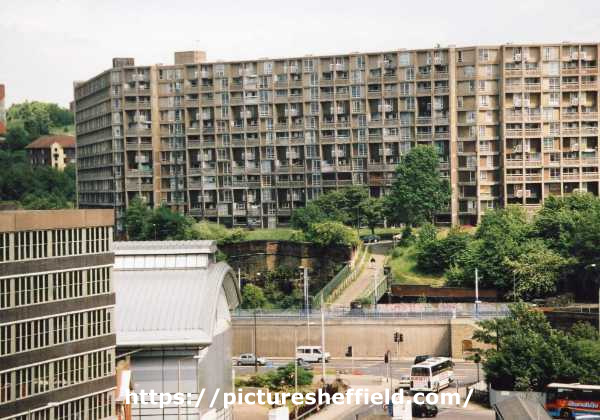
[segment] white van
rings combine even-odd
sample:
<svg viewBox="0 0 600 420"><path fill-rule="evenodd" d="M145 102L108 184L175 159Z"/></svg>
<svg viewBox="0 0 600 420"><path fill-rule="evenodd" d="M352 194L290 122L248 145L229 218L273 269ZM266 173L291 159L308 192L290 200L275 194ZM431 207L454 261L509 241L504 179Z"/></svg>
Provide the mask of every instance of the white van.
<svg viewBox="0 0 600 420"><path fill-rule="evenodd" d="M324 357L325 362L329 362L330 358L330 353L325 352L323 356L322 350L320 346L299 346L296 350L296 359L301 360L307 362L322 362Z"/></svg>

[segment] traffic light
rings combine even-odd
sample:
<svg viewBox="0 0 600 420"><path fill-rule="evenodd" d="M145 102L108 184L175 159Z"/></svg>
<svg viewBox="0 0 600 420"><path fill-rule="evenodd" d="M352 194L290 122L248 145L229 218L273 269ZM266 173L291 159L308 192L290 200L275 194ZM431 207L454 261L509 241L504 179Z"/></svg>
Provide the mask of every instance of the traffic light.
<svg viewBox="0 0 600 420"><path fill-rule="evenodd" d="M352 357L353 355L353 348L352 346L348 346L346 353L346 357Z"/></svg>
<svg viewBox="0 0 600 420"><path fill-rule="evenodd" d="M398 341L399 339L399 334L400 333L396 332L394 334L394 342L396 343L400 341Z"/></svg>
<svg viewBox="0 0 600 420"><path fill-rule="evenodd" d="M403 334L398 332L395 332L394 335L394 342L397 343L402 343L404 341L403 338Z"/></svg>
<svg viewBox="0 0 600 420"><path fill-rule="evenodd" d="M386 352L386 353L384 357L384 363L387 364L389 363L389 352Z"/></svg>

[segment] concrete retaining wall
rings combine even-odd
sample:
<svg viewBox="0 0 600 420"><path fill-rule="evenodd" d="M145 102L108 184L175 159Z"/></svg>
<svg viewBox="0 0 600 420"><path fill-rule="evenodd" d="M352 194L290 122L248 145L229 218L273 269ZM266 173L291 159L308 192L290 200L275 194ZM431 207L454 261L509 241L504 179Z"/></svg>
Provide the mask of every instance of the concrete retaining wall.
<svg viewBox="0 0 600 420"><path fill-rule="evenodd" d="M470 340L475 327L472 321L459 319L429 320L375 320L346 319L342 320L327 320L325 331L325 348L334 357L344 357L348 346L352 344L355 357L382 357L388 349L396 354L397 346L393 341L394 332L401 332L404 336L404 342L399 345L399 357L413 357L419 354L425 354L458 358L463 358L463 340ZM258 355L269 357L292 357L295 351L294 340L294 331L296 331L298 345L309 345L308 335L310 334L310 345L321 345L321 324L313 318L308 329L306 322L301 322L282 320L257 320L256 334ZM233 347L234 354L254 352L253 344L254 328L253 320L238 320L233 323L234 336Z"/></svg>

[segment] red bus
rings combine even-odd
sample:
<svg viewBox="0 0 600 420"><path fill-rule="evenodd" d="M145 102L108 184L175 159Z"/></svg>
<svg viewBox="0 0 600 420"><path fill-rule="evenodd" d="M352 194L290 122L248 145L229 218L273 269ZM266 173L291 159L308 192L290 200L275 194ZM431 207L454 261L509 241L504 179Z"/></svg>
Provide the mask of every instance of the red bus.
<svg viewBox="0 0 600 420"><path fill-rule="evenodd" d="M553 418L574 419L581 415L591 414L600 415L600 385L594 385L551 383L546 387L546 403L545 407L547 411Z"/></svg>

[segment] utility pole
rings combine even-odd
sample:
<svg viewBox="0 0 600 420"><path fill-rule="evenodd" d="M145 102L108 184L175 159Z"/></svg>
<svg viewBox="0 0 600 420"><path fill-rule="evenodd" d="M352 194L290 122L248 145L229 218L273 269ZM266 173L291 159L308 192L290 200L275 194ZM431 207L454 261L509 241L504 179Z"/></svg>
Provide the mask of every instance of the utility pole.
<svg viewBox="0 0 600 420"><path fill-rule="evenodd" d="M323 296L321 293L321 344L322 358L321 356L322 362L322 371L323 385L327 384L325 379L326 377L325 368L325 332L324 317L324 313Z"/></svg>
<svg viewBox="0 0 600 420"><path fill-rule="evenodd" d="M479 316L479 304L481 303L479 299L479 288L478 283L479 279L478 274L478 270L479 269L475 268L475 308L476 318L480 317Z"/></svg>
<svg viewBox="0 0 600 420"><path fill-rule="evenodd" d="M303 280L304 302L304 308L306 313L307 325L307 344L310 345L310 316L309 293L309 286L308 271L308 267L299 266L299 268L303 270Z"/></svg>
<svg viewBox="0 0 600 420"><path fill-rule="evenodd" d="M255 363L254 361L255 373L259 372L258 371L258 363L257 342L257 321L256 310L255 308L253 316L254 320L254 329L253 340L254 346L253 344L254 349L254 353Z"/></svg>

